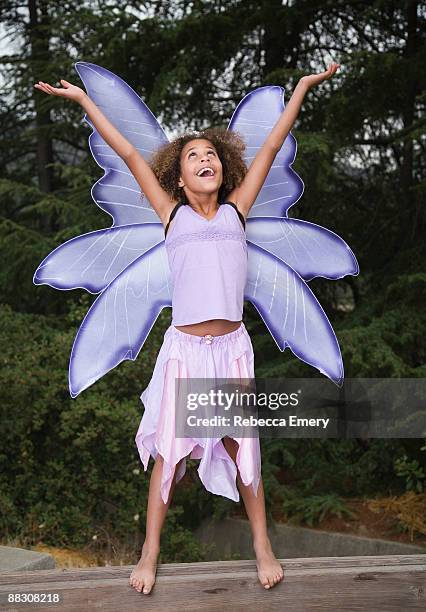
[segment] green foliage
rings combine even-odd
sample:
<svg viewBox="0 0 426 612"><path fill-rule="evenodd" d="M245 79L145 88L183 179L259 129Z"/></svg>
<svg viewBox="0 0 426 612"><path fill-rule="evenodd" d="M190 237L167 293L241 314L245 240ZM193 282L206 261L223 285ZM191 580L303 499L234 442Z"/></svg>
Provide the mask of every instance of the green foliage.
<svg viewBox="0 0 426 612"><path fill-rule="evenodd" d="M425 482L426 476L424 466L424 460L422 465L419 460L415 459L409 460L408 456L405 454L401 457L396 458L394 463L395 467L395 473L400 477L405 479L406 491L412 490L421 493L425 490Z"/></svg>
<svg viewBox="0 0 426 612"><path fill-rule="evenodd" d="M149 473L143 473L134 438L142 413L142 405L137 396L148 383L160 335L160 327L164 327L166 319L160 320L159 327L147 343L147 349L136 363L129 362L74 400L68 395L67 364L75 330L72 322L86 310L86 303L74 307L67 322L57 318L15 313L8 305L0 308L0 341L3 348L0 378L0 436L2 443L0 454L0 532L3 538L19 537L20 541L32 545L41 539L48 544L68 546L88 546L96 535L96 545L107 544L112 536L126 542L134 542L135 550L141 545L140 538L145 520ZM193 539L188 529L177 525L178 510L170 514L164 533L164 559L202 558L202 550Z"/></svg>
<svg viewBox="0 0 426 612"><path fill-rule="evenodd" d="M281 500L284 495L283 485L296 486L308 494L312 492L325 493L332 491L342 496L370 495L376 492L387 493L390 488L396 491L401 491L400 483L395 476L393 459L405 452L411 456L417 455L419 444L417 440L396 440L374 439L366 441L354 439L284 439L282 440L262 440L262 451L263 471L269 485L267 497Z"/></svg>
<svg viewBox="0 0 426 612"><path fill-rule="evenodd" d="M169 510L168 517L167 516L168 530L162 537L162 542L161 559L166 562L184 563L191 559L191 562L202 561L205 559L205 547L196 541L193 537L192 532L188 529L183 527L181 518L184 512L181 506L175 506Z"/></svg>
<svg viewBox="0 0 426 612"><path fill-rule="evenodd" d="M53 193L45 194L35 187L0 178L0 198L6 205L9 216L0 216L0 248L3 258L3 263L0 273L0 286L3 301L10 304L13 308L22 312L41 312L45 314L63 314L66 310L66 300L63 293L51 290L45 287L41 289L33 284L34 272L43 259L56 247L79 234L110 225L111 219L90 201L90 190L93 180L85 169L75 167L61 170L69 182L67 186ZM67 298L72 301L75 297L68 294Z"/></svg>
<svg viewBox="0 0 426 612"><path fill-rule="evenodd" d="M295 523L304 522L310 526L320 523L326 516L336 516L340 518L344 516L350 518L356 517L354 513L348 509L343 500L337 495L333 493L318 495L303 496L295 494L294 491L288 490L288 496L283 503L283 509L289 517L289 523L297 522Z"/></svg>

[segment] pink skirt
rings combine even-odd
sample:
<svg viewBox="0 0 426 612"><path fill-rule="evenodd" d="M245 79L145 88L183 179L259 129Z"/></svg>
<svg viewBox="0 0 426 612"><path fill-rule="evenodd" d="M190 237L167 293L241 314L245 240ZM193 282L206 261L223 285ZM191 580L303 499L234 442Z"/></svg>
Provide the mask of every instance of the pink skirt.
<svg viewBox="0 0 426 612"><path fill-rule="evenodd" d="M205 336L197 336L180 331L172 325L166 330L150 382L140 397L145 409L135 439L144 470L147 471L150 455L155 460L159 452L164 459L161 486L162 501L167 502L174 473L179 460L184 459L177 469L176 483L182 478L186 471L186 457L190 454L190 459L200 459L198 474L205 488L212 493L223 496L239 502L239 494L236 483L237 467L225 448L221 438L177 438L175 434L175 395L176 379L189 378L254 379L254 354L250 337L243 322L237 330L223 335L213 336L211 340ZM261 459L259 437L235 437L239 445L236 462L244 486L251 485L256 496L261 473Z"/></svg>

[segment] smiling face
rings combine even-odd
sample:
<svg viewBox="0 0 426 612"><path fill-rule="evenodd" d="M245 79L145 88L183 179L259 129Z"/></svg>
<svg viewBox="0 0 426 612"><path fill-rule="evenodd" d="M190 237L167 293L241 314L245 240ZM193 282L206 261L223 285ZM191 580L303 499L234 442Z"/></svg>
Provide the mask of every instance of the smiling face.
<svg viewBox="0 0 426 612"><path fill-rule="evenodd" d="M217 152L211 142L205 139L195 139L186 143L182 150L180 158L180 164L181 174L179 180L179 187L183 188L187 197L191 194L212 194L219 191L221 185L223 180L222 165Z"/></svg>

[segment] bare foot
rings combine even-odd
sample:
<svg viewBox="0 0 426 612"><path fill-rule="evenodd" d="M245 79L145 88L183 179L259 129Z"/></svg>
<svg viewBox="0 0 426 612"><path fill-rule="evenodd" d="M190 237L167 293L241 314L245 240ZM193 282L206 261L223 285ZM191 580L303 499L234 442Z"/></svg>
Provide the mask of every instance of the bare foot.
<svg viewBox="0 0 426 612"><path fill-rule="evenodd" d="M155 581L158 553L159 555L159 550L149 550L144 544L142 548L142 552L140 560L132 571L129 580L129 584L135 588L139 592L146 594L150 593Z"/></svg>
<svg viewBox="0 0 426 612"><path fill-rule="evenodd" d="M273 553L269 539L258 544L254 544L254 548L256 555L256 565L257 567L259 580L264 587L264 588L269 589L282 580L284 576L283 568Z"/></svg>

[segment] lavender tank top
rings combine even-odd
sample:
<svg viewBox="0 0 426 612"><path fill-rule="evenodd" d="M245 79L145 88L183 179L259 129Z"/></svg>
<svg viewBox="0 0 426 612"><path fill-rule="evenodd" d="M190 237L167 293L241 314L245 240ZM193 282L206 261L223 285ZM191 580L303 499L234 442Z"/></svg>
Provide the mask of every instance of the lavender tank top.
<svg viewBox="0 0 426 612"><path fill-rule="evenodd" d="M193 210L189 204L177 204L171 215L167 226L165 243L172 278L172 325L184 325L197 323L213 319L224 319L232 321L242 320L245 287L247 278L247 259L248 255L245 230L242 224L245 220L232 203L225 202L220 205L214 219L208 220Z"/></svg>

